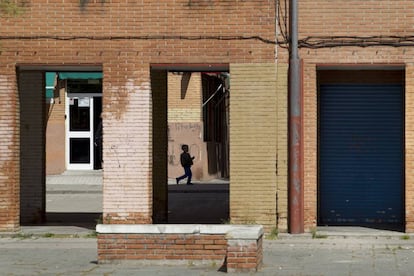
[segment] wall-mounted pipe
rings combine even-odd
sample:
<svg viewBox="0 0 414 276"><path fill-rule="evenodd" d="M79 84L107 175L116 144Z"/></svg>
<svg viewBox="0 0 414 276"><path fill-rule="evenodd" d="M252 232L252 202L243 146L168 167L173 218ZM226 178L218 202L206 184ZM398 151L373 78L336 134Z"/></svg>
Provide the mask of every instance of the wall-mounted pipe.
<svg viewBox="0 0 414 276"><path fill-rule="evenodd" d="M289 95L288 97L289 105L289 178L288 182L289 196L288 208L289 226L289 232L293 234L304 233L303 198L303 152L302 141L303 137L302 110L301 80L300 71L300 65L298 49L298 0L290 0L289 15L289 30L290 34L289 53Z"/></svg>

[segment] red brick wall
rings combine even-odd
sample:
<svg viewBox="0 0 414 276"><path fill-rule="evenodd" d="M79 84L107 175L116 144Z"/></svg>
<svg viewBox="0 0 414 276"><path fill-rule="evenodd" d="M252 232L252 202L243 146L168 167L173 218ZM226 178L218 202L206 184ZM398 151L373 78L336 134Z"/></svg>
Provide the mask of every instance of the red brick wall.
<svg viewBox="0 0 414 276"><path fill-rule="evenodd" d="M1 197L0 204L0 231L18 229L19 225L20 207L19 203L20 195L20 170L19 155L20 151L19 144L19 129L15 126L18 126L19 111L18 104L18 94L11 91L16 91L16 77L12 74L7 74L4 67L0 67L0 108L1 112L0 119L0 148L1 152L0 157L0 193Z"/></svg>
<svg viewBox="0 0 414 276"><path fill-rule="evenodd" d="M60 174L64 172L66 168L65 159L65 99L66 93L65 89L61 88L56 92L56 95L52 104L47 105L46 112L47 116L46 137L46 175Z"/></svg>
<svg viewBox="0 0 414 276"><path fill-rule="evenodd" d="M80 71L83 66L97 66L103 69L104 165L104 210L108 222L152 222L152 102L150 85L150 65L157 63L274 63L276 49L279 63L287 63L288 51L282 48L275 49L274 45L265 40L273 40L276 31L275 18L275 1L266 0L248 1L189 0L141 2L115 0L111 1L90 1L82 8L79 1L52 1L41 0L29 2L23 13L15 17L1 16L0 21L0 87L0 128L2 143L0 162L0 186L3 190L0 202L0 221L3 228L16 228L19 213L16 202L19 198L20 170L19 143L19 101L16 82L16 65L77 65ZM413 2L405 0L362 1L358 0L345 1L301 0L299 4L299 39L319 35L332 36L337 35L362 36L411 35L414 27ZM301 48L300 55L304 63L304 98L305 222L308 229L315 226L317 198L317 158L316 153L317 137L316 66L321 65L367 64L372 65L402 64L409 68L414 61L414 47L393 47L385 46L367 47L349 47ZM414 231L413 206L413 183L414 170L407 161L406 172L406 211L407 231ZM411 128L406 127L406 161L413 149ZM406 93L406 118L410 123L412 98ZM406 91L412 91L411 69L406 69ZM264 40L249 39L250 35Z"/></svg>
<svg viewBox="0 0 414 276"><path fill-rule="evenodd" d="M252 225L248 226L226 225L207 226L199 225L173 225L149 225L145 226L129 225L113 226L115 225L97 225L98 239L98 261L103 263L125 261L151 262L155 264L170 264L174 265L185 264L210 264L225 269L229 272L252 272L260 269L263 262L263 249L262 245L263 233L263 227Z"/></svg>
<svg viewBox="0 0 414 276"><path fill-rule="evenodd" d="M189 261L198 260L204 260L219 261L223 264L226 254L227 242L223 235L204 235L182 234L166 234L162 235L150 234L99 234L98 239L98 260L181 260Z"/></svg>
<svg viewBox="0 0 414 276"><path fill-rule="evenodd" d="M258 242L249 241L245 241L237 240L228 242L227 255L227 272L244 272L255 271L259 270L262 266L263 256L262 240L261 238Z"/></svg>
<svg viewBox="0 0 414 276"><path fill-rule="evenodd" d="M80 1L29 1L20 14L14 17L2 14L0 20L0 79L5 80L0 87L3 107L0 112L0 124L7 147L2 148L0 166L5 168L0 179L0 187L5 187L5 193L2 192L0 217L5 228L13 228L16 224L19 209L15 207L19 186L19 134L18 113L19 101L16 91L16 67L25 66L41 70L48 70L57 66L63 70L68 70L63 66L71 66L72 70L103 69L103 118L104 140L103 154L104 164L104 187L103 210L106 223L152 223L152 178L153 174L152 135L152 99L150 85L150 64L163 63L274 63L275 45L265 41L274 39L275 27L275 10L274 1L266 0L249 1L185 0L174 1L166 0L148 2L124 1L84 1L85 5L80 7Z"/></svg>
<svg viewBox="0 0 414 276"><path fill-rule="evenodd" d="M352 46L342 47L338 46L315 49L304 47L300 49L300 56L303 60L304 65L303 78L304 102L304 186L305 228L309 230L316 226L317 216L317 122L317 68L329 66L339 69L344 68L357 70L366 69L390 68L396 64L408 70L414 60L414 47L396 47L384 46L366 47ZM329 38L333 36L367 37L372 36L402 36L411 35L414 27L414 18L409 15L414 7L414 3L410 1L398 0L372 1L322 1L304 0L299 2L299 40L314 36L325 36ZM412 99L411 94L412 87L411 73L407 72L404 79L399 78L398 82L406 84L406 139L405 143L406 151L406 160L411 160L412 144L412 131L410 127ZM405 175L406 217L406 232L414 231L413 222L413 201L408 199L413 197L413 170L410 162L406 161ZM356 76L363 76L365 82L374 80L372 75L363 71L351 71L345 73L346 77L341 80L351 81ZM382 75L383 80L389 82L395 79L390 72L386 75ZM279 50L279 57L283 60L287 60L287 51ZM333 76L325 75L324 80L332 81Z"/></svg>

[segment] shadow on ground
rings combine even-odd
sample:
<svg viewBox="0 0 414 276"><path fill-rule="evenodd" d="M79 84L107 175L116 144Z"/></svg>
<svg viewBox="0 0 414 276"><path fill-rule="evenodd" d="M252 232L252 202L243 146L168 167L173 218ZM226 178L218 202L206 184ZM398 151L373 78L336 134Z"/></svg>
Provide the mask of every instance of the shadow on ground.
<svg viewBox="0 0 414 276"><path fill-rule="evenodd" d="M187 224L195 223L196 224L219 224L229 222L229 184L201 184L187 185L183 185L169 185L168 206L168 223Z"/></svg>
<svg viewBox="0 0 414 276"><path fill-rule="evenodd" d="M45 223L34 224L26 223L22 223L22 226L71 226L89 229L90 230L95 230L97 224L101 222L102 213L72 212L74 213L68 212L47 212L45 216Z"/></svg>
<svg viewBox="0 0 414 276"><path fill-rule="evenodd" d="M201 184L197 183L193 185L168 185L168 224L219 224L229 222L229 184ZM97 224L102 222L102 213L86 210L71 212L71 207L74 199L78 205L82 205L82 200L86 201L92 199L80 196L76 196L77 193L69 193L65 196L66 190L59 199L59 204L63 205L65 212L47 212L45 215L45 223L41 224L24 224L21 226L75 226L94 230ZM97 198L101 196L101 191L95 194ZM83 204L83 206L88 206L91 204ZM59 193L54 190L53 194Z"/></svg>

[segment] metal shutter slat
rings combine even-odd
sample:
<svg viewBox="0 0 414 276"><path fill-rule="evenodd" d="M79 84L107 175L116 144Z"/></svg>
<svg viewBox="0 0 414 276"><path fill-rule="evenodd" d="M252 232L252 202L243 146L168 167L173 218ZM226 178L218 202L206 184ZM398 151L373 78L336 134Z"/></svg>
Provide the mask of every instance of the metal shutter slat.
<svg viewBox="0 0 414 276"><path fill-rule="evenodd" d="M319 196L319 224L326 225L363 225L372 226L385 225L392 227L403 224L403 168L404 164L403 151L403 128L404 118L403 87L399 85L321 85L319 99Z"/></svg>

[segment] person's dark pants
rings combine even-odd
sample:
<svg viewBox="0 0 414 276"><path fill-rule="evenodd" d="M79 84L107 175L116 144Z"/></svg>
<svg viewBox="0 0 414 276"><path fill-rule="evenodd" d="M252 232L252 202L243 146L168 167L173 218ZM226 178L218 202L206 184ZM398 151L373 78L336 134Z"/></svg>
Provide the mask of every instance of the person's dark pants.
<svg viewBox="0 0 414 276"><path fill-rule="evenodd" d="M185 174L177 178L177 182L183 179L187 178L187 184L190 183L191 183L192 175L191 167L189 165L188 167L184 167L184 170Z"/></svg>

